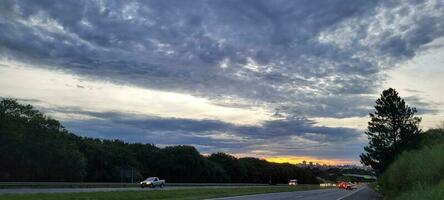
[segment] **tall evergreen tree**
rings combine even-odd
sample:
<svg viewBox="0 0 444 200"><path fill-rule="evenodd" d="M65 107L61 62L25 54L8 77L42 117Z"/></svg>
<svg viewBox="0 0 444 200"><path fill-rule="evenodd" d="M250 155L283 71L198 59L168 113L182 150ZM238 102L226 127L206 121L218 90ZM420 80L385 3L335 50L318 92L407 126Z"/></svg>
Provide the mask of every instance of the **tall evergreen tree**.
<svg viewBox="0 0 444 200"><path fill-rule="evenodd" d="M398 92L394 89L390 88L383 91L380 98L376 100L375 112L370 114L371 120L368 124L368 131L366 131L369 141L369 145L363 148L367 152L360 155L361 161L365 165L370 166L379 174L385 171L389 164L394 160L396 156L404 150L415 148L419 140L419 137L422 131L418 128L421 118L414 116L417 111L415 108L410 108L401 97L399 97Z"/></svg>

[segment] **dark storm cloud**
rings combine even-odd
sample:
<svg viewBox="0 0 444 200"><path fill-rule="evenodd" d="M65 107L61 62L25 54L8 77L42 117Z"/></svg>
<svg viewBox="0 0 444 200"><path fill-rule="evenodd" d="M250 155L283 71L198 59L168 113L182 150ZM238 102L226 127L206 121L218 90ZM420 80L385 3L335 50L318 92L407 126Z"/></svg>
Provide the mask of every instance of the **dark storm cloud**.
<svg viewBox="0 0 444 200"><path fill-rule="evenodd" d="M106 125L109 124L112 130L111 126L132 127L145 131L152 132L183 132L201 135L212 134L220 132L229 133L233 133L241 137L249 139L262 139L266 140L274 138L292 136L300 136L310 140L317 136L327 137L325 141L321 140L316 141L323 142L339 140L345 141L360 135L355 130L347 128L332 128L321 126L316 126L314 121L304 118L289 118L278 120L265 121L262 125L237 125L216 120L197 120L177 118L164 118L152 116L138 115L113 112L95 112L82 110L79 108L71 107L69 108L42 108L46 112L54 113L77 114L83 115L89 117L87 121L95 121L91 124L97 123ZM67 124L74 124L78 122L86 123L80 120L67 120ZM169 141L172 138L164 138ZM308 133L312 135L304 135ZM91 117L95 120L90 120ZM329 138L326 136L332 136ZM88 125L86 128L89 129Z"/></svg>
<svg viewBox="0 0 444 200"><path fill-rule="evenodd" d="M427 102L421 99L416 96L411 96L404 98L406 102L410 107L415 107L417 110L419 115L420 114L426 114L424 113L433 114L438 114L440 110L440 109L443 105L442 103L438 102Z"/></svg>
<svg viewBox="0 0 444 200"><path fill-rule="evenodd" d="M30 63L38 67L47 67L107 81L135 85L146 88L186 93L207 98L218 105L248 107L254 103L231 102L227 103L222 100L227 97L240 98L267 106L286 117L282 120L268 121L262 126L236 126L217 121L196 121L183 119L139 118L110 113L83 113L103 120L83 120L66 122L69 127L92 136L108 133L114 137L132 140L146 138L142 141L165 143L164 140L177 138L176 143L206 144L220 146L236 145L200 135L202 133L233 132L236 136L261 140L276 138L286 138L295 135L311 140L323 141L325 137L336 142L347 139L356 140L359 136L352 129L317 127L307 117L343 117L366 116L375 99L366 94L373 94L384 78L380 72L413 57L426 44L444 35L443 1L409 1L345 0L319 1L306 0L296 1L234 1L230 0L198 1L20 1L5 0L0 3L0 57Z"/></svg>
<svg viewBox="0 0 444 200"><path fill-rule="evenodd" d="M135 142L152 143L160 145L168 145L189 144L198 146L201 151L208 153L219 151L228 151L236 153L243 153L247 151L252 151L260 149L262 145L275 144L266 148L280 153L293 154L302 154L307 155L330 145L341 143L354 142L360 135L356 130L345 128L333 128L321 126L314 126L314 122L304 118L273 121L268 121L260 126L235 125L213 120L194 120L174 118L165 118L129 115L120 113L101 113L78 110L74 108L60 108L55 110L53 109L47 111L86 115L95 118L86 120L66 120L64 123L67 128L80 135L109 139L120 138L126 141ZM339 149L337 152L348 155L350 149L356 150L362 147L358 145L357 149L349 148ZM323 154L319 152L316 154L331 158L335 156L328 153ZM281 142L291 140L295 136L299 141L287 143ZM310 140L310 144L304 143Z"/></svg>

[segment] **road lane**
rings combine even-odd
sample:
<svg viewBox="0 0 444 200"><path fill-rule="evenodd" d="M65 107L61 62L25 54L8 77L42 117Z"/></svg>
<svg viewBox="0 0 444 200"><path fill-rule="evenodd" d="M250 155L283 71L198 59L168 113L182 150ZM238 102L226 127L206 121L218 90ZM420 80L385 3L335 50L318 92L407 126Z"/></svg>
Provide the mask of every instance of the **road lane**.
<svg viewBox="0 0 444 200"><path fill-rule="evenodd" d="M375 200L379 199L378 195L374 192L367 186L363 186L353 191L337 189L325 189L305 191L286 192L280 193L260 194L254 195L250 195L231 197L212 199L215 200Z"/></svg>
<svg viewBox="0 0 444 200"><path fill-rule="evenodd" d="M322 189L318 190L300 191L291 192L275 193L267 194L249 195L233 197L230 197L214 199L212 200L290 200L294 199L301 200L335 200L350 193L351 191L342 190L336 189Z"/></svg>
<svg viewBox="0 0 444 200"><path fill-rule="evenodd" d="M377 194L367 186L363 186L355 190L351 191L336 189L323 189L302 191L275 193L250 195L231 197L213 199L216 200L289 200L293 199L300 200L371 200L380 199ZM123 191L145 191L162 190L185 189L208 188L239 188L239 186L170 186L163 188L144 188L144 189L136 187L108 188L28 188L6 189L0 189L0 194L25 194L48 193L65 193L88 192L100 192ZM263 186L254 186L257 187L265 187Z"/></svg>
<svg viewBox="0 0 444 200"><path fill-rule="evenodd" d="M375 200L382 199L379 194L374 191L369 187L366 185L359 190L355 192L343 197L343 198L337 200Z"/></svg>

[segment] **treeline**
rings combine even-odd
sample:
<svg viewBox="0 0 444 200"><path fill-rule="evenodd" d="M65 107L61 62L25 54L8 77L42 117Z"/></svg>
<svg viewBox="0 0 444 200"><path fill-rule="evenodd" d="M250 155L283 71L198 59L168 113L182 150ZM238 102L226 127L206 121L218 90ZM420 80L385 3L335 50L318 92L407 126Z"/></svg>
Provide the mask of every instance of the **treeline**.
<svg viewBox="0 0 444 200"><path fill-rule="evenodd" d="M160 148L150 144L128 143L118 140L104 140L77 136L71 133L63 127L59 121L49 118L29 105L23 105L12 99L3 99L0 103L0 181L70 181L103 182L137 181L150 176L157 176L165 179L169 182L222 182L245 183L286 183L289 179L296 178L302 183L318 183L317 177L329 176L316 169L299 168L294 165L272 163L256 158L237 158L224 153L216 153L209 156L202 156L193 146L175 146Z"/></svg>

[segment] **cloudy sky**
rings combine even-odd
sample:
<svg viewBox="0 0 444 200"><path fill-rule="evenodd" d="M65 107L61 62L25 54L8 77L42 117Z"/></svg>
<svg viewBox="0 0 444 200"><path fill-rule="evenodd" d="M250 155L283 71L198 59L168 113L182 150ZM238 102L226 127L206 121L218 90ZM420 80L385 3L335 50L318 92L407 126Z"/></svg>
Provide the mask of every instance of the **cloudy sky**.
<svg viewBox="0 0 444 200"><path fill-rule="evenodd" d="M59 120L71 131L79 135L92 137L120 139L130 142L152 143L161 146L185 144L194 146L204 153L223 151L239 156L253 156L275 161L299 162L305 160L327 163L359 163L358 156L367 142L364 133L368 115L381 90L390 87L395 87L411 106L417 107L423 119L422 127L426 129L437 125L444 117L444 78L444 0L337 0L323 1L301 0L269 0L135 1L76 0L68 1L35 1L5 0L0 2L0 97L11 97L32 105Z"/></svg>

